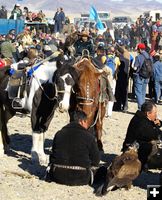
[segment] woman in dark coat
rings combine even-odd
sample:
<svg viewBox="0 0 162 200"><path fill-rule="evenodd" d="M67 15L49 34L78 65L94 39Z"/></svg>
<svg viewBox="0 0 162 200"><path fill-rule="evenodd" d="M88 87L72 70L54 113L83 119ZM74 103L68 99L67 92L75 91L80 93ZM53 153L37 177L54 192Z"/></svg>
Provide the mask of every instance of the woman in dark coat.
<svg viewBox="0 0 162 200"><path fill-rule="evenodd" d="M131 144L136 141L139 143L139 148L138 153L139 159L141 162L143 167L147 162L148 158L152 150L152 145L151 141L154 140L158 140L161 135L162 137L162 131L158 128L162 125L160 120L157 120L157 110L156 105L152 102L146 102L142 105L141 110L141 111L138 110L135 115L130 122L129 126L128 127L126 137L124 141L122 151L125 151L128 147Z"/></svg>
<svg viewBox="0 0 162 200"><path fill-rule="evenodd" d="M91 167L94 166L98 166L100 160L99 157L99 151L95 139L87 129L87 117L85 113L81 111L77 111L74 115L74 121L70 123L65 126L59 131L56 134L53 141L52 152L50 159L50 166L49 177L50 181L54 181L61 184L70 185L85 185L90 183L91 179L92 172Z"/></svg>

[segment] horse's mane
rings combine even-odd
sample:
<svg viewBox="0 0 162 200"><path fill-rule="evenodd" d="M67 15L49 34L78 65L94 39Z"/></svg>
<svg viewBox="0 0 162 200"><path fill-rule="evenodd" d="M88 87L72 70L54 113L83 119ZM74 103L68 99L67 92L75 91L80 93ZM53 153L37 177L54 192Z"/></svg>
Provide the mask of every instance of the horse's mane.
<svg viewBox="0 0 162 200"><path fill-rule="evenodd" d="M95 73L99 73L99 72L92 63L90 59L86 58L83 58L82 60L77 63L76 64L77 69L82 72L83 75L83 72L85 76L90 76L91 74L94 75Z"/></svg>

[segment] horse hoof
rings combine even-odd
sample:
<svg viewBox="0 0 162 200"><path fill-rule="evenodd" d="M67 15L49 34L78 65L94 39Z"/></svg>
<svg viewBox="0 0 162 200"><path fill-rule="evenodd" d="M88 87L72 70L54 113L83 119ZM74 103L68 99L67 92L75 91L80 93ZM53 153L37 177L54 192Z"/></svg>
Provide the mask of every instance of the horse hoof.
<svg viewBox="0 0 162 200"><path fill-rule="evenodd" d="M32 151L31 154L31 160L32 164L47 165L49 160L50 159L48 159L46 154L39 154L35 151Z"/></svg>

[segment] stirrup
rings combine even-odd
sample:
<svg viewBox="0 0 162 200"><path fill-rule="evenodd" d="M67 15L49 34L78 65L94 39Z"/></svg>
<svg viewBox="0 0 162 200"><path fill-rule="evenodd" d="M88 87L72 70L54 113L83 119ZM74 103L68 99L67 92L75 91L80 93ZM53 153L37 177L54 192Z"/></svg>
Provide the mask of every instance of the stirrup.
<svg viewBox="0 0 162 200"><path fill-rule="evenodd" d="M12 108L15 109L23 109L22 103L22 99L17 97L15 97L12 101Z"/></svg>

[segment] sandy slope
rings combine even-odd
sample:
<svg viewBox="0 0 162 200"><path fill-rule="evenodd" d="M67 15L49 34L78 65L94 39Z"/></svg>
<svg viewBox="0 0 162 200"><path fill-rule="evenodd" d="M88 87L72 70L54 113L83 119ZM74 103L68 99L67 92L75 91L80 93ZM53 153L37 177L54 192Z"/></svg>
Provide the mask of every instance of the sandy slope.
<svg viewBox="0 0 162 200"><path fill-rule="evenodd" d="M0 159L0 200L71 200L91 200L100 199L99 197L95 197L93 193L93 188L88 186L72 187L65 186L54 183L46 183L43 179L45 167L37 166L33 166L30 161L31 136L30 119L29 117L17 116L10 120L9 126L9 130L11 135L11 149L8 155ZM120 154L121 147L125 134L128 124L133 115L137 107L136 103L129 103L129 113L127 114L119 112L114 112L112 119L104 119L104 130L105 132L103 136L105 154L102 158L102 162L110 161L114 154ZM101 199L122 200L146 200L147 192L146 188L147 184L158 184L158 178L159 180L158 171L147 173L142 173L138 179L134 183L134 185L131 190L125 191L124 189L111 192L106 196ZM47 137L45 145L46 147L46 152L49 153L52 141L53 136L55 132L68 122L68 114L60 114L56 112L46 136ZM161 117L162 119L162 106L158 106Z"/></svg>

